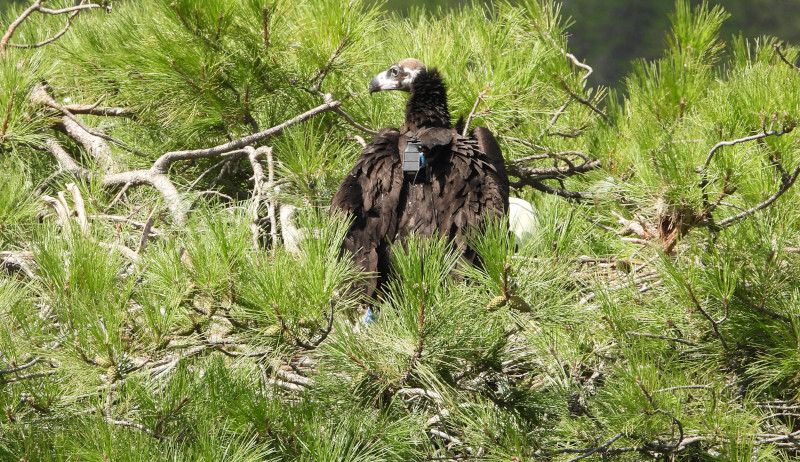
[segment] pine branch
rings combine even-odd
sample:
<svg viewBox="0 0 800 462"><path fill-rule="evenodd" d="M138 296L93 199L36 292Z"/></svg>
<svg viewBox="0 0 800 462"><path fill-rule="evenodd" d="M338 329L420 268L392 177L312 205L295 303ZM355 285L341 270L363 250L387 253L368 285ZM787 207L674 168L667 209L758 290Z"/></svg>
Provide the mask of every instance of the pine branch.
<svg viewBox="0 0 800 462"><path fill-rule="evenodd" d="M778 137L790 132L795 128L794 125L789 125L780 131L774 130L765 130L761 133L733 140L720 142L713 146L709 152L702 167L697 169L697 173L705 173L715 153L724 146L730 146L771 136L776 136ZM700 186L703 187L707 182L703 181Z"/></svg>
<svg viewBox="0 0 800 462"><path fill-rule="evenodd" d="M73 114L82 114L106 117L135 117L134 109L121 107L105 107L94 105L67 105L62 106L65 110Z"/></svg>
<svg viewBox="0 0 800 462"><path fill-rule="evenodd" d="M37 48L53 42L65 34L70 27L73 19L83 10L98 8L103 8L110 12L112 8L97 4L84 4L85 0L81 0L80 4L75 6L54 10L41 6L47 0L36 0L31 6L22 13L18 18L14 20L0 40L0 55L6 55L8 46L19 48ZM59 32L52 37L33 45L13 44L9 42L14 33L21 23L25 21L34 11L48 15L59 15L68 13L72 13L69 17L66 26Z"/></svg>
<svg viewBox="0 0 800 462"><path fill-rule="evenodd" d="M507 166L509 174L529 180L538 181L563 178L575 175L589 172L598 168L600 168L601 164L600 160L592 160L581 164L563 167L522 167L516 164L512 164Z"/></svg>
<svg viewBox="0 0 800 462"><path fill-rule="evenodd" d="M18 366L13 366L8 369L0 369L0 375L16 373L32 367L41 361L41 357L37 357L32 360L28 362Z"/></svg>
<svg viewBox="0 0 800 462"><path fill-rule="evenodd" d="M323 68L319 70L311 80L313 82L312 91L321 92L322 85L325 78L330 71L334 63L350 42L349 37L345 37L328 60Z"/></svg>
<svg viewBox="0 0 800 462"><path fill-rule="evenodd" d="M697 298L691 285L686 277L681 274L680 277L696 309L710 322L715 335L719 339L723 349L727 350L728 348L727 344L718 327L724 320L725 318L719 321L715 320L711 316L702 306Z"/></svg>
<svg viewBox="0 0 800 462"><path fill-rule="evenodd" d="M782 52L781 53L780 46L783 44L780 42L773 45L775 51L778 55L782 61L795 70L800 71L800 67L799 67L788 60Z"/></svg>
<svg viewBox="0 0 800 462"><path fill-rule="evenodd" d="M339 107L337 107L332 110L343 117L347 123L354 127L363 132L374 136L378 134L378 131L373 130L366 127L357 122L348 114Z"/></svg>
<svg viewBox="0 0 800 462"><path fill-rule="evenodd" d="M630 331L627 331L626 334L632 336L649 338L666 340L684 344L690 346L696 347L700 347L700 344L682 339L647 333L643 333Z"/></svg>
<svg viewBox="0 0 800 462"><path fill-rule="evenodd" d="M304 121L316 115L333 110L342 104L338 101L334 101L330 95L326 95L326 102L321 105L271 128L262 131L258 133L252 134L224 144L208 148L193 150L168 152L157 159L150 170L155 173L166 174L172 164L176 161L194 159L214 157L252 144L266 139L279 134L285 129Z"/></svg>
<svg viewBox="0 0 800 462"><path fill-rule="evenodd" d="M719 228L723 228L731 225L749 216L751 216L756 212L764 209L770 205L783 195L786 191L792 187L800 174L800 167L797 167L792 174L786 174L782 175L780 188L764 201L738 214L726 218L714 224Z"/></svg>
<svg viewBox="0 0 800 462"><path fill-rule="evenodd" d="M461 135L466 137L469 132L469 128L472 120L481 102L483 102L483 99L486 95L488 91L489 87L487 85L487 88L480 92L476 99L474 104L467 118L462 131Z"/></svg>
<svg viewBox="0 0 800 462"><path fill-rule="evenodd" d="M530 186L539 191L569 199L579 201L592 198L593 196L591 192L585 191L575 191L559 188L552 187L545 184L540 181L521 176L519 181L514 181L510 182L511 186L515 188L520 188L523 186Z"/></svg>
<svg viewBox="0 0 800 462"><path fill-rule="evenodd" d="M579 95L572 90L563 79L559 78L559 82L564 90L575 100L591 109L594 112L601 116L609 126L613 126L611 119L603 112L592 103Z"/></svg>

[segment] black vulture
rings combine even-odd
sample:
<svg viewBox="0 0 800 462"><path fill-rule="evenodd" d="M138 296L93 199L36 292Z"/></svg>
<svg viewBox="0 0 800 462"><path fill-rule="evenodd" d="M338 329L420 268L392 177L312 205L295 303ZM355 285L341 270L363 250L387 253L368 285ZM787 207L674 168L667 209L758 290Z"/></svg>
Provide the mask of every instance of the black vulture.
<svg viewBox="0 0 800 462"><path fill-rule="evenodd" d="M345 212L353 219L342 248L353 254L356 262L373 275L363 289L369 297L386 279L390 270L390 247L395 240L403 241L410 233L429 237L436 233L447 238L462 254L465 261L471 264L476 262L476 254L465 238L471 227L480 227L485 216L501 218L507 212L509 201L509 184L503 157L498 144L491 132L484 127L475 128L468 137L462 136L452 125L447 103L446 87L437 68L427 69L421 61L410 58L399 61L372 79L369 85L370 93L389 90L409 92L404 123L401 128L387 127L380 131L365 148L353 167L343 180L332 201L330 214Z"/></svg>

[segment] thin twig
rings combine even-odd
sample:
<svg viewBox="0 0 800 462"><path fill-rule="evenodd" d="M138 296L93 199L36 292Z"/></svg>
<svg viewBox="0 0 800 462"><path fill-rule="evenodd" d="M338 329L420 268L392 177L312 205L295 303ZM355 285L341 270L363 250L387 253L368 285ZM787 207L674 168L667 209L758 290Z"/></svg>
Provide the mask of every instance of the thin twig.
<svg viewBox="0 0 800 462"><path fill-rule="evenodd" d="M790 66L791 68L795 70L800 71L800 67L790 62L781 51L780 49L781 43L777 43L773 45L775 51L783 62Z"/></svg>
<svg viewBox="0 0 800 462"><path fill-rule="evenodd" d="M655 339L659 339L671 341L695 347L700 347L700 344L682 339L647 333L644 333L629 331L625 333L631 336L651 338Z"/></svg>
<svg viewBox="0 0 800 462"><path fill-rule="evenodd" d="M730 146L771 136L781 136L792 131L795 127L790 125L790 126L780 131L774 130L769 131L765 130L761 133L729 141L722 141L713 146L709 152L702 167L697 170L697 173L702 173L706 171L715 153L721 148L725 146Z"/></svg>
<svg viewBox="0 0 800 462"><path fill-rule="evenodd" d="M74 12L81 10L97 8L106 8L108 12L108 7L104 7L103 5L95 4L84 4L82 1L81 4L72 7L68 7L56 10L51 9L43 7L39 7L38 11L44 14L53 15L59 15L67 13Z"/></svg>
<svg viewBox="0 0 800 462"><path fill-rule="evenodd" d="M4 54L7 53L7 46L10 39L19 25L31 14L35 11L39 9L44 0L37 0L30 7L23 11L17 19L13 21L1 39L0 37L0 53Z"/></svg>
<svg viewBox="0 0 800 462"><path fill-rule="evenodd" d="M569 105L573 100L571 95L560 108L556 112L546 126L542 133L539 137L541 139L545 135L549 134L549 130L554 126L557 121L564 112Z"/></svg>
<svg viewBox="0 0 800 462"><path fill-rule="evenodd" d="M142 236L140 240L138 248L136 252L137 254L141 254L145 250L148 239L151 233L151 229L154 223L154 215L157 208L153 208L144 225L142 232Z"/></svg>
<svg viewBox="0 0 800 462"><path fill-rule="evenodd" d="M686 288L693 303L697 309L711 324L716 337L719 339L724 349L727 350L728 348L727 344L724 338L718 328L718 326L721 321L715 321L710 315L702 306L696 296L687 278L681 274L680 276L685 288Z"/></svg>
<svg viewBox="0 0 800 462"><path fill-rule="evenodd" d="M316 81L312 87L313 91L320 91L324 80L327 75L330 71L335 61L344 50L350 41L348 37L345 37L334 52L326 63L324 67L318 71L316 75L312 78L312 82Z"/></svg>
<svg viewBox="0 0 800 462"><path fill-rule="evenodd" d="M588 457L596 453L601 452L607 449L616 441L623 436L623 433L618 433L602 445L596 448L590 450L584 454L571 459L567 462L576 462L583 459Z"/></svg>
<svg viewBox="0 0 800 462"><path fill-rule="evenodd" d="M29 368L35 365L42 360L40 357L37 357L32 360L26 363L19 366L12 367L8 369L0 369L0 376L6 374L10 374L19 372Z"/></svg>
<svg viewBox="0 0 800 462"><path fill-rule="evenodd" d="M373 130L366 127L362 125L357 122L348 114L339 107L335 107L332 111L340 115L352 126L363 132L374 136L378 134L378 131Z"/></svg>
<svg viewBox="0 0 800 462"><path fill-rule="evenodd" d="M764 201L751 208L740 213L726 218L716 223L716 226L721 228L732 224L748 216L752 216L754 212L761 210L769 206L785 193L795 182L800 174L800 166L790 175L787 174L782 176L781 186L779 188L776 192Z"/></svg>
<svg viewBox="0 0 800 462"><path fill-rule="evenodd" d="M488 87L479 93L471 110L467 118L462 131L461 135L466 137L469 132L469 128L472 120L481 102L482 102L488 91Z"/></svg>
<svg viewBox="0 0 800 462"><path fill-rule="evenodd" d="M609 126L613 126L613 124L609 117L592 103L584 98L580 96L571 89L569 87L563 80L559 80L562 87L572 98L584 105L588 107L594 112L600 115L606 122Z"/></svg>
<svg viewBox="0 0 800 462"><path fill-rule="evenodd" d="M559 188L552 187L545 184L540 181L523 177L518 181L511 182L511 186L518 188L522 186L530 186L537 190L550 194L559 196L568 199L582 201L580 200L590 199L593 197L592 193L587 191L575 191Z"/></svg>
<svg viewBox="0 0 800 462"><path fill-rule="evenodd" d="M150 436L159 440L165 440L169 438L148 428L143 425L131 422L124 420L118 420L114 419L109 416L105 416L105 420L112 424L125 427L134 428Z"/></svg>
<svg viewBox="0 0 800 462"><path fill-rule="evenodd" d="M38 48L46 45L53 42L65 34L71 26L73 20L80 12L80 10L76 10L67 18L67 23L62 30L57 33L51 37L35 44L17 44L9 43L8 46L16 48L27 49ZM43 9L40 8L39 11L43 13Z"/></svg>

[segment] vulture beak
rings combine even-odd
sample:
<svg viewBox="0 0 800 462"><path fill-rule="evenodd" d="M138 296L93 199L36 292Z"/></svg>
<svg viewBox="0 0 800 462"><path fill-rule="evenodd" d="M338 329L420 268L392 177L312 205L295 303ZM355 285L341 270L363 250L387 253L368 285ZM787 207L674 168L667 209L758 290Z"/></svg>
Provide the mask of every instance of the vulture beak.
<svg viewBox="0 0 800 462"><path fill-rule="evenodd" d="M370 94L377 92L381 90L380 85L378 78L378 76L376 76L370 81L369 86L369 90Z"/></svg>
<svg viewBox="0 0 800 462"><path fill-rule="evenodd" d="M391 75L392 70L390 69L375 76L369 83L369 89L370 93L373 93L381 91L396 90L400 90L400 83L396 77L398 71L394 71L395 75Z"/></svg>

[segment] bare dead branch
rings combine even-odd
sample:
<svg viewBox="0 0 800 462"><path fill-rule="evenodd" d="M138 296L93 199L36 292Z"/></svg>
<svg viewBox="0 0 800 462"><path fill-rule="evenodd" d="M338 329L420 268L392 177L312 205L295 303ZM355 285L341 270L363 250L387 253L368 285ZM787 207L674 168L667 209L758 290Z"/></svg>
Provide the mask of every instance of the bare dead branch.
<svg viewBox="0 0 800 462"><path fill-rule="evenodd" d="M67 230L71 229L71 222L69 218L69 208L64 197L63 191L60 191L59 198L55 198L50 196L45 195L41 196L43 200L54 209L58 217L60 223L63 229Z"/></svg>
<svg viewBox="0 0 800 462"><path fill-rule="evenodd" d="M131 218L119 215L97 214L89 215L88 214L88 218L93 219L103 219L108 220L113 222L117 222L126 223L138 229L143 229L147 226L147 222L143 222L131 219ZM151 226L149 229L149 234L153 236L159 236L165 234L160 230Z"/></svg>
<svg viewBox="0 0 800 462"><path fill-rule="evenodd" d="M253 219L250 226L253 236L253 244L255 248L259 248L260 232L260 222L259 207L261 203L262 197L268 195L268 190L272 185L272 181L267 179L260 161L261 157L265 154L268 154L270 158L270 176L272 176L271 154L272 148L267 146L256 149L249 146L244 149L247 152L250 163L254 173L253 177L254 183L252 199L252 213Z"/></svg>
<svg viewBox="0 0 800 462"><path fill-rule="evenodd" d="M320 113L337 108L341 103L326 94L326 103L319 106L283 123L258 133L241 138L222 145L205 149L169 152L163 155L147 170L137 170L111 174L113 163L110 159L108 145L95 138L78 124L70 125L71 119L64 117L64 124L73 137L79 140L85 148L106 166L106 173L101 180L101 184L107 188L121 186L126 187L144 185L149 185L161 194L176 223L185 224L188 207L175 186L166 174L173 163L179 160L206 158L221 155L233 155L237 151L251 143L262 140L280 133L286 128L306 120ZM92 172L79 166L55 140L48 140L47 147L62 167L83 177L89 177ZM57 105L43 87L38 92L38 97L42 100L49 100Z"/></svg>
<svg viewBox="0 0 800 462"><path fill-rule="evenodd" d="M357 122L348 114L338 107L337 107L332 110L340 115L352 126L363 132L374 136L379 132L366 127L362 125Z"/></svg>
<svg viewBox="0 0 800 462"><path fill-rule="evenodd" d="M44 7L40 7L36 10L44 14L53 15L59 15L67 13L74 12L87 9L100 8L105 8L108 12L109 8L98 4L84 4L82 1L81 4L71 7L64 8L56 10L51 9Z"/></svg>
<svg viewBox="0 0 800 462"><path fill-rule="evenodd" d="M467 118L462 131L461 135L466 137L469 132L469 128L472 120L481 102L482 102L488 91L489 87L487 85L487 88L480 92L476 99L476 100Z"/></svg>
<svg viewBox="0 0 800 462"><path fill-rule="evenodd" d="M8 384L13 383L22 382L20 381L36 378L46 377L49 376L54 375L58 372L55 370L48 370L45 371L27 374L17 376L13 378L8 379L0 380L0 383Z"/></svg>
<svg viewBox="0 0 800 462"><path fill-rule="evenodd" d="M75 183L69 183L65 185L68 192L73 196L73 209L77 217L77 220L82 233L87 234L89 233L89 224L85 208L85 204L81 193Z"/></svg>
<svg viewBox="0 0 800 462"><path fill-rule="evenodd" d="M36 0L33 4L20 15L10 26L0 41L0 53L5 54L8 47L23 48L37 48L48 44L56 40L65 34L70 27L74 18L83 10L98 8L103 8L110 12L112 8L97 4L86 4L85 0L81 0L80 4L75 6L54 10L42 6L45 0ZM35 11L48 15L58 15L71 13L64 28L59 32L53 36L38 43L30 45L22 44L11 44L9 41L13 35L18 26L31 15Z"/></svg>
<svg viewBox="0 0 800 462"><path fill-rule="evenodd" d="M102 179L102 185L105 187L123 186L129 182L131 186L148 185L159 191L163 197L169 210L178 224L183 225L186 221L187 206L182 199L181 195L169 178L164 174L154 172L151 170L137 170L108 175Z"/></svg>
<svg viewBox="0 0 800 462"><path fill-rule="evenodd" d="M136 254L139 255L144 251L146 247L147 241L151 233L151 229L154 223L154 216L156 209L154 208L151 212L147 220L144 225L142 232L142 236L139 243L138 249L136 250Z"/></svg>
<svg viewBox="0 0 800 462"><path fill-rule="evenodd" d="M602 166L600 160L592 160L578 165L563 167L523 167L513 164L507 166L509 174L530 180L537 181L552 179L558 179L589 172Z"/></svg>
<svg viewBox="0 0 800 462"><path fill-rule="evenodd" d="M675 342L699 348L700 344L686 340L678 338L670 337L659 335L647 333L643 333L637 332L629 331L625 334L632 336L666 340Z"/></svg>
<svg viewBox="0 0 800 462"><path fill-rule="evenodd" d="M159 157L150 169L153 173L166 174L172 164L176 161L194 159L214 157L250 145L281 133L285 129L304 121L314 116L324 112L334 110L340 106L341 102L326 97L326 102L321 105L271 128L262 131L215 147L193 150L169 152Z"/></svg>
<svg viewBox="0 0 800 462"><path fill-rule="evenodd" d="M442 397L439 393L421 388L402 388L397 390L396 394L401 396L414 397L426 397L436 402L442 402Z"/></svg>
<svg viewBox="0 0 800 462"><path fill-rule="evenodd" d="M62 107L73 114L81 114L108 117L131 117L135 116L134 110L130 108L118 107L105 107L93 105L65 105Z"/></svg>
<svg viewBox="0 0 800 462"><path fill-rule="evenodd" d="M548 124L542 132L542 134L538 137L541 138L545 135L549 134L549 130L554 126L557 121L564 112L569 105L573 100L571 95L560 108L556 112L548 123Z"/></svg>
<svg viewBox="0 0 800 462"><path fill-rule="evenodd" d="M58 102L50 95L48 86L38 83L32 92L31 100L49 107L62 113L64 117L61 122L66 133L71 137L86 147L87 151L102 161L103 165L109 165L113 168L113 160L110 155L110 147L105 143L97 138L110 142L138 156L144 157L143 154L129 147L123 142L114 137L93 129L82 122L73 114Z"/></svg>
<svg viewBox="0 0 800 462"><path fill-rule="evenodd" d="M18 366L12 367L8 369L0 369L0 376L6 374L10 374L19 372L29 368L35 365L41 361L41 357L37 357L32 360L28 362Z"/></svg>
<svg viewBox="0 0 800 462"><path fill-rule="evenodd" d="M64 129L68 136L79 142L94 159L105 173L112 171L116 166L111 154L111 149L101 136L94 132L58 103L55 100L50 94L46 85L42 84L37 84L31 92L31 99L32 101L60 111L64 116L61 121Z"/></svg>
<svg viewBox="0 0 800 462"><path fill-rule="evenodd" d="M565 81L559 79L562 87L572 98L584 105L588 107L594 112L601 116L606 122L609 126L613 126L613 124L609 117L592 103L586 99L580 96L576 93L569 87Z"/></svg>
<svg viewBox="0 0 800 462"><path fill-rule="evenodd" d="M592 193L587 191L574 191L561 188L552 187L541 182L541 181L530 179L531 178L520 177L520 181L513 181L510 183L512 187L519 188L523 186L528 186L545 193L559 196L568 199L581 201L582 200L589 199L593 197Z"/></svg>
<svg viewBox="0 0 800 462"><path fill-rule="evenodd" d="M755 441L754 444L758 446L768 444L773 444L782 442L787 441L792 441L794 446L800 446L800 442L796 441L800 435L800 430L784 435L777 435L764 439Z"/></svg>
<svg viewBox="0 0 800 462"><path fill-rule="evenodd" d="M571 459L567 462L576 462L583 459L588 457L596 453L601 452L607 449L616 441L624 435L621 433L619 433L613 437L606 442L602 445L596 448L594 448L579 456Z"/></svg>
<svg viewBox="0 0 800 462"><path fill-rule="evenodd" d="M6 54L7 46L10 39L13 35L17 27L28 17L35 11L39 9L44 0L36 0L30 7L23 11L17 19L13 21L1 39L0 37L0 53Z"/></svg>
<svg viewBox="0 0 800 462"><path fill-rule="evenodd" d="M73 171L82 174L90 174L89 170L85 169L79 165L77 163L56 140L52 138L48 138L45 142L45 146L46 148L56 160L62 170Z"/></svg>
<svg viewBox="0 0 800 462"><path fill-rule="evenodd" d="M792 124L780 131L774 130L765 130L761 133L729 141L722 141L713 146L709 152L702 167L697 169L697 173L704 173L707 169L715 153L724 146L730 146L771 136L781 136L792 131L794 127ZM701 187L706 185L702 184Z"/></svg>
<svg viewBox="0 0 800 462"><path fill-rule="evenodd" d="M633 234L637 236L638 238L646 240L658 235L657 231L655 230L643 219L637 215L635 216L636 220L630 220L613 211L609 212L616 218L618 223L624 227L622 231L617 231L618 234L623 236Z"/></svg>
<svg viewBox="0 0 800 462"><path fill-rule="evenodd" d="M136 429L150 436L159 440L165 440L169 438L156 432L148 428L141 424L136 423L124 420L118 420L114 419L107 415L104 419L108 422L115 425L132 428Z"/></svg>
<svg viewBox="0 0 800 462"><path fill-rule="evenodd" d="M521 144L532 149L539 150L545 152L549 151L549 149L543 146L528 141L513 137L505 135L501 135L500 137L507 140Z"/></svg>
<svg viewBox="0 0 800 462"><path fill-rule="evenodd" d="M764 209L770 205L783 195L795 182L800 174L800 167L797 167L791 175L789 173L782 175L780 188L764 201L738 214L726 218L716 223L716 226L722 228L733 224L744 218L745 218L760 210Z"/></svg>
<svg viewBox="0 0 800 462"><path fill-rule="evenodd" d="M217 168L224 166L231 163L237 162L246 155L248 155L247 149L242 149L229 152L224 155L224 159L216 163L204 171L189 185L187 189L191 190L208 174Z"/></svg>
<svg viewBox="0 0 800 462"><path fill-rule="evenodd" d="M268 147L264 150L267 160L267 167L268 169L266 187L265 192L267 193L268 207L268 215L270 223L270 233L272 241L273 251L278 248L279 240L277 230L276 203L275 192L274 166L273 149Z"/></svg>
<svg viewBox="0 0 800 462"><path fill-rule="evenodd" d="M67 24L57 33L51 37L35 44L17 44L9 43L8 46L25 49L32 48L38 48L46 45L53 42L62 36L68 31L72 24L73 19L79 14L80 10L76 10L67 18ZM43 8L38 10L42 12Z"/></svg>

